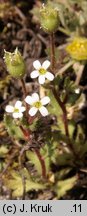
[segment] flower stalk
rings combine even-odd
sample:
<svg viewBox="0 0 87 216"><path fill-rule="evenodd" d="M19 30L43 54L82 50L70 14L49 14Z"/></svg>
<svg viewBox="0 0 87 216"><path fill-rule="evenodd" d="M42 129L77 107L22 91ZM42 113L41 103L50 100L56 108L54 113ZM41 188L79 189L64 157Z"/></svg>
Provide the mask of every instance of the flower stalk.
<svg viewBox="0 0 87 216"><path fill-rule="evenodd" d="M30 146L32 146L32 138L31 133L33 133L29 130L23 128L25 127L21 126L20 127L20 128L22 131L27 141L29 141L29 145L28 143L25 147L24 145L24 149L23 147L20 153L19 162L21 166L22 163L22 155L23 155L25 151L29 150ZM35 148L33 148L33 150L37 156L39 161L41 165L42 171L42 177L45 178L46 178L46 169L45 162L42 156L43 155L41 155L39 150Z"/></svg>
<svg viewBox="0 0 87 216"><path fill-rule="evenodd" d="M65 103L61 101L61 100L57 92L56 93L56 88L55 90L54 86L52 86L52 90L53 94L59 105L60 106L63 113L63 120L65 131L65 133L68 139L68 144L67 142L68 148L71 152L72 152L76 159L77 156L78 157L77 153L76 153L72 143L70 139L69 131L68 124L67 113ZM55 55L54 42L54 38L53 34L50 35L50 39L51 53L51 63L52 71L56 70L55 69Z"/></svg>
<svg viewBox="0 0 87 216"><path fill-rule="evenodd" d="M75 157L75 158L79 158L79 157L76 152L70 139L69 131L68 124L67 113L65 104L62 102L56 91L54 87L52 89L53 94L57 101L59 105L60 106L63 113L63 120L65 131L65 133L68 139L68 143L67 144L68 148L70 151L71 152L72 152Z"/></svg>
<svg viewBox="0 0 87 216"><path fill-rule="evenodd" d="M50 50L51 54L50 52L51 63L51 67L53 74L55 70L55 46L54 37L54 33L51 33L50 36Z"/></svg>
<svg viewBox="0 0 87 216"><path fill-rule="evenodd" d="M21 82L23 93L23 94L24 99L27 95L27 92L25 83L23 78L22 77Z"/></svg>
<svg viewBox="0 0 87 216"><path fill-rule="evenodd" d="M38 158L40 162L42 169L42 177L45 178L46 178L46 169L45 162L42 156L43 155L41 155L39 150L35 148L34 151Z"/></svg>
<svg viewBox="0 0 87 216"><path fill-rule="evenodd" d="M23 94L23 98L26 98L27 94L27 91L25 83L23 77L20 81L21 83ZM26 111L26 119L28 120L29 119L28 110L29 109L28 104L24 102L25 103Z"/></svg>

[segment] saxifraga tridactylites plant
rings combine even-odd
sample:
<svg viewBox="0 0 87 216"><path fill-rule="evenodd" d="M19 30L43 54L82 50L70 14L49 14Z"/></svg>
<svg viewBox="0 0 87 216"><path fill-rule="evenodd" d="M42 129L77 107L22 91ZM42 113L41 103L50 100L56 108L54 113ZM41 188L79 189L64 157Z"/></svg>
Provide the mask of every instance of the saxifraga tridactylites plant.
<svg viewBox="0 0 87 216"><path fill-rule="evenodd" d="M77 175L71 178L63 180L71 169L64 170L64 174L57 170L55 175L50 165L54 164L57 166L66 166L68 163L72 167L83 166L83 161L84 155L86 151L86 145L85 138L82 133L81 126L79 130L79 128L74 120L74 113L77 113L82 105L79 107L80 102L78 101L81 97L81 92L79 86L76 86L72 80L68 77L64 77L56 73L55 41L55 34L60 24L60 17L58 9L54 8L51 4L42 5L40 10L41 22L41 28L49 35L50 41L50 60L46 60L41 64L39 60L35 60L33 63L34 70L30 74L31 79L37 79L39 84L39 89L43 87L45 90L45 94L42 98L39 91L31 94L27 93L26 84L24 80L24 76L26 72L26 68L24 60L21 54L17 49L12 53L5 51L4 58L8 73L13 77L20 80L22 85L23 93L23 100L18 99L14 104L10 104L5 107L6 113L4 119L5 124L8 131L15 145L16 150L12 156L11 160L2 171L2 177L8 169L15 157L18 158L17 167L20 173L16 173L14 166L9 169L8 176L9 178L9 173L14 178L8 181L7 176L5 180L4 178L5 185L9 188L13 190L13 197L21 196L25 197L25 193L33 189L37 190L50 188L56 193L58 198L64 195L66 191L72 188L75 183L77 179ZM50 125L50 130L43 136L44 133L40 129L42 125L42 117L44 123L47 118L51 119L55 116L56 118L56 125ZM35 176L27 170L26 166L23 164L26 160L26 157L30 164L30 161L35 167L37 171L36 173L34 169ZM21 146L19 133L21 136L21 140L22 138L25 144ZM18 181L20 189L20 193L16 185ZM43 130L47 129L46 128L46 124L43 123ZM80 136L78 136L76 132L77 126ZM64 192L60 189L65 186ZM81 144L85 142L83 149ZM26 151L26 155L24 154Z"/></svg>

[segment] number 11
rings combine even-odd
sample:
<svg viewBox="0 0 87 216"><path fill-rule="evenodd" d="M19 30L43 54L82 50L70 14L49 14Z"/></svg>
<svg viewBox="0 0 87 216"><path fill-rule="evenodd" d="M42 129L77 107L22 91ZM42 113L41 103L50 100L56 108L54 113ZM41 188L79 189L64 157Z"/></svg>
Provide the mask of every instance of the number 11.
<svg viewBox="0 0 87 216"><path fill-rule="evenodd" d="M77 208L79 208L80 213L81 211L81 204L77 205L76 203L75 205L73 205L75 212L77 212Z"/></svg>

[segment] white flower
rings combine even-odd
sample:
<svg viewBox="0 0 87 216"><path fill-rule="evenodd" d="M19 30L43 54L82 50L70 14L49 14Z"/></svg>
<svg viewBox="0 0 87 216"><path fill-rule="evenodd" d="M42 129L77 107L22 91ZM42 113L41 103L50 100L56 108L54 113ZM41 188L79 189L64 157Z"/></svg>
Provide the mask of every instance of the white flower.
<svg viewBox="0 0 87 216"><path fill-rule="evenodd" d="M52 81L54 79L54 75L50 72L47 70L50 65L50 61L46 60L46 62L45 60L41 66L41 63L37 60L33 62L33 65L35 69L36 70L32 71L30 75L32 79L35 78L39 77L38 80L40 84L44 84L45 82L45 78L46 78L50 81Z"/></svg>
<svg viewBox="0 0 87 216"><path fill-rule="evenodd" d="M13 118L17 118L15 119L19 118L22 118L23 114L23 113L26 109L23 105L22 107L22 102L21 101L17 101L15 104L15 106L7 105L5 109L7 111L5 112L12 113Z"/></svg>
<svg viewBox="0 0 87 216"><path fill-rule="evenodd" d="M27 96L25 99L26 103L27 103L32 106L29 111L29 115L32 116L33 116L38 112L36 111L40 111L41 115L45 117L46 116L48 115L48 110L46 109L44 105L46 105L50 102L50 98L47 96L46 96L40 100L39 97L40 96L36 93L33 93L32 96Z"/></svg>
<svg viewBox="0 0 87 216"><path fill-rule="evenodd" d="M80 89L78 87L76 90L75 88L75 93L78 94L80 93Z"/></svg>

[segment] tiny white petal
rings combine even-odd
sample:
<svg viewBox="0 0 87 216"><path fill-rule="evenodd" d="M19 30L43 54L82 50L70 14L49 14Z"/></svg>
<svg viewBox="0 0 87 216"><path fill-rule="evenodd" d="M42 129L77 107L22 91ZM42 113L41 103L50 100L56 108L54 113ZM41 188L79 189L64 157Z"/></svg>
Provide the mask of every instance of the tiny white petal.
<svg viewBox="0 0 87 216"><path fill-rule="evenodd" d="M23 112L27 109L23 106L20 107L20 112Z"/></svg>
<svg viewBox="0 0 87 216"><path fill-rule="evenodd" d="M47 60L43 62L42 67L42 68L47 69L50 65L50 61Z"/></svg>
<svg viewBox="0 0 87 216"><path fill-rule="evenodd" d="M31 72L30 76L33 80L33 78L37 78L39 76L39 72L36 70L35 70Z"/></svg>
<svg viewBox="0 0 87 216"><path fill-rule="evenodd" d="M29 111L29 115L32 116L33 116L37 113L38 109L36 107L32 107Z"/></svg>
<svg viewBox="0 0 87 216"><path fill-rule="evenodd" d="M10 105L7 105L5 109L6 112L11 113L14 111L14 107Z"/></svg>
<svg viewBox="0 0 87 216"><path fill-rule="evenodd" d="M28 96L25 98L25 102L29 104L30 105L34 104L33 103L33 99L32 96Z"/></svg>
<svg viewBox="0 0 87 216"><path fill-rule="evenodd" d="M44 117L48 115L48 111L43 105L40 109L39 107L39 110L42 116L44 116Z"/></svg>
<svg viewBox="0 0 87 216"><path fill-rule="evenodd" d="M76 90L75 88L75 93L78 94L80 93L80 89L78 87Z"/></svg>
<svg viewBox="0 0 87 216"><path fill-rule="evenodd" d="M37 93L33 93L32 95L33 103L37 102L38 100L39 102L39 95Z"/></svg>
<svg viewBox="0 0 87 216"><path fill-rule="evenodd" d="M45 76L48 80L52 81L54 79L54 75L52 73L48 72L46 72Z"/></svg>
<svg viewBox="0 0 87 216"><path fill-rule="evenodd" d="M23 113L21 112L17 113L19 114L19 118L22 118L23 117Z"/></svg>
<svg viewBox="0 0 87 216"><path fill-rule="evenodd" d="M39 70L41 67L41 62L40 64L39 60L37 60L33 62L33 65L36 70Z"/></svg>
<svg viewBox="0 0 87 216"><path fill-rule="evenodd" d="M17 101L15 104L15 108L20 108L22 104L22 102L21 101Z"/></svg>
<svg viewBox="0 0 87 216"><path fill-rule="evenodd" d="M41 99L42 106L43 105L45 105L49 103L50 102L50 98L47 96Z"/></svg>
<svg viewBox="0 0 87 216"><path fill-rule="evenodd" d="M38 79L40 84L44 84L45 82L45 76L44 75L40 75Z"/></svg>
<svg viewBox="0 0 87 216"><path fill-rule="evenodd" d="M24 115L20 112L14 112L13 114L13 118L17 118L15 119L20 118Z"/></svg>

